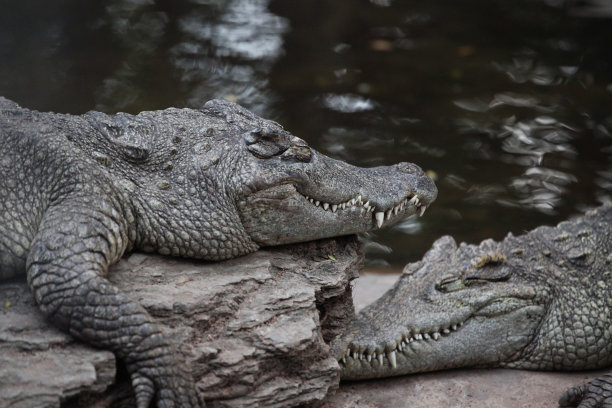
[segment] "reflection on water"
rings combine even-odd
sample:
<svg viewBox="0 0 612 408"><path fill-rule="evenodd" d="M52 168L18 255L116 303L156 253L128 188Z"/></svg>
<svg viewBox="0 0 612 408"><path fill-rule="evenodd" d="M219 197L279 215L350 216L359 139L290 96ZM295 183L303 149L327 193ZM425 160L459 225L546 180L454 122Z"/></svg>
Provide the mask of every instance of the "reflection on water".
<svg viewBox="0 0 612 408"><path fill-rule="evenodd" d="M333 94L327 94L322 97L322 104L329 109L339 111L337 112L352 113L367 111L374 109L374 105L371 100L362 97L358 95L346 94L341 95Z"/></svg>
<svg viewBox="0 0 612 408"><path fill-rule="evenodd" d="M370 266L400 268L406 261L418 259L438 236L451 233L461 240L476 242L488 237L500 239L509 231L517 234L541 224L551 224L588 207L612 199L612 53L612 8L608 1L522 0L411 1L373 0L368 2L248 0L195 0L180 2L145 0L116 0L97 5L68 0L57 3L8 2L0 15L0 93L34 109L81 113L91 109L135 112L172 106L198 107L211 98L224 96L279 122L326 154L366 167L406 160L415 162L436 177L440 196L423 218L411 218L394 227L363 235Z"/></svg>
<svg viewBox="0 0 612 408"><path fill-rule="evenodd" d="M140 81L142 73L152 61L153 56L159 49L164 37L169 19L167 14L152 8L154 2L150 0L123 0L111 2L105 9L105 13L95 23L98 28L107 27L115 40L124 48L125 52L122 60L118 62L108 77L104 78L94 94L96 101L95 110L106 111L126 110L140 99L146 98L146 92Z"/></svg>
<svg viewBox="0 0 612 408"><path fill-rule="evenodd" d="M272 66L282 54L282 34L289 28L286 20L267 11L268 0L200 1L184 10L164 10L151 0L116 0L106 7L104 16L95 24L100 28L108 26L114 39L125 51L119 64L96 92L96 109L104 111L132 110L137 106L146 104L150 89L143 84L143 79L169 81L177 87L177 91L168 92L174 99L174 105L196 107L212 97L223 97L240 102L258 113L269 113L273 93L268 86L268 75ZM165 70L158 79L150 71L165 66ZM153 82L153 86L167 87L169 85ZM180 98L176 98L179 89L182 94Z"/></svg>
<svg viewBox="0 0 612 408"><path fill-rule="evenodd" d="M173 63L179 71L182 83L190 85L186 102L186 106L198 106L212 95L238 101L260 114L269 114L274 93L268 87L268 75L272 66L282 54L283 34L288 28L288 22L283 18L268 12L268 0L235 0L213 2L214 19L210 19L210 8L196 9L177 20L181 35L180 41L170 49Z"/></svg>
<svg viewBox="0 0 612 408"><path fill-rule="evenodd" d="M500 205L534 209L552 215L568 192L567 184L578 182L578 178L564 169L571 169L577 162L578 152L572 142L578 135L578 130L567 124L560 122L549 114L554 114L554 107L541 105L537 98L518 94L503 93L495 95L490 102L463 100L454 101L456 106L471 112L485 113L492 109L504 106L528 108L534 112L546 112L547 114L528 119L518 120L514 114L501 122L487 122L488 115L481 119L458 119L456 123L459 132L470 134L476 132L482 133L495 140L495 145L501 150L494 152L484 147L481 140L475 139L467 143L466 148L485 160L498 160L509 165L514 165L524 168L522 173L514 177L508 185L508 190L498 189L494 193L495 201Z"/></svg>
<svg viewBox="0 0 612 408"><path fill-rule="evenodd" d="M570 65L558 66L547 66L538 61L538 57L533 51L529 50L522 55L513 57L511 62L496 62L493 64L499 71L505 73L514 83L521 84L528 82L538 85L546 86L563 84L574 79L579 71L579 67ZM551 45L556 48L563 50L571 50L573 46L569 42L562 40ZM588 74L576 79L580 81L593 80Z"/></svg>

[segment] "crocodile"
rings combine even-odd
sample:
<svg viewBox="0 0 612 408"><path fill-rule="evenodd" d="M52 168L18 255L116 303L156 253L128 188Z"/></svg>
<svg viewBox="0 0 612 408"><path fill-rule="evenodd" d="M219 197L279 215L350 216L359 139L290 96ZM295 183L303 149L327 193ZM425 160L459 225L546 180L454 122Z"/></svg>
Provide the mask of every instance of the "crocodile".
<svg viewBox="0 0 612 408"><path fill-rule="evenodd" d="M395 285L380 298L359 313L346 332L333 342L332 350L339 360L344 380L375 378L462 367L503 367L537 370L578 370L603 368L612 365L612 297L612 204L606 204L577 218L562 222L554 227L541 226L519 237L509 234L499 243L488 238L478 245L457 244L451 236L440 237L420 261L408 264ZM569 389L560 399L560 406L599 407L612 407L612 372L584 384Z"/></svg>
<svg viewBox="0 0 612 408"><path fill-rule="evenodd" d="M184 359L153 318L106 279L109 267L128 251L154 252L164 255L218 261L250 253L262 247L357 233L392 225L416 213L421 215L437 196L435 184L416 164L406 163L362 169L328 157L310 148L308 144L272 121L264 119L235 104L221 100L208 101L201 109L172 108L133 115L122 113L111 115L97 112L74 115L28 110L7 99L0 97L0 280L24 274L41 311L57 326L85 343L114 352L127 366L138 407L196 407L204 404L197 395L191 374L185 366Z"/></svg>

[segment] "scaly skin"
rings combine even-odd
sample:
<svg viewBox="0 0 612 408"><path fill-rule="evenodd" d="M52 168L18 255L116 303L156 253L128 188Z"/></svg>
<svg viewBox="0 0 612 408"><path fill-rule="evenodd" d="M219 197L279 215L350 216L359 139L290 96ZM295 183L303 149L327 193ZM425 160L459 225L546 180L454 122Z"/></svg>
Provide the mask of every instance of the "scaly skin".
<svg viewBox="0 0 612 408"><path fill-rule="evenodd" d="M233 258L256 250L260 247L355 233L395 223L416 212L422 213L438 194L434 185L416 165L408 163L370 169L359 168L323 156L273 122L264 120L237 105L222 101L210 101L201 110L180 109L109 116L95 111L79 116L32 112L0 97L0 280L27 273L27 280L42 311L61 328L89 344L114 351L127 364L139 408L148 407L154 399L159 407L194 407L200 404L182 356L142 307L117 290L105 278L108 268L127 251L138 250L176 256L214 260Z"/></svg>
<svg viewBox="0 0 612 408"><path fill-rule="evenodd" d="M612 266L612 205L608 204L574 220L561 223L555 227L540 227L520 237L509 235L501 242L487 240L478 245L457 245L451 237L439 238L421 261L407 265L398 282L377 301L363 310L346 333L334 342L333 348L340 361L343 380L382 377L469 366L504 367L539 370L577 370L602 368L612 364L611 298L610 293ZM582 408L612 406L612 375L607 374L586 385L572 388L561 399L562 406L578 406Z"/></svg>

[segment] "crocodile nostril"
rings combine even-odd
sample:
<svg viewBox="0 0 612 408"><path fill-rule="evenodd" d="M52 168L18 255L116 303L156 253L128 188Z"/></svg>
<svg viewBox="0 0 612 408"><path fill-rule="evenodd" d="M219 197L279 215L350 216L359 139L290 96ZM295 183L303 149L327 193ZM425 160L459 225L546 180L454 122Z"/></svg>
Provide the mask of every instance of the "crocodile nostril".
<svg viewBox="0 0 612 408"><path fill-rule="evenodd" d="M397 168L401 171L409 174L418 175L424 174L423 170L417 165L412 163L407 162L403 162L398 164L397 163Z"/></svg>

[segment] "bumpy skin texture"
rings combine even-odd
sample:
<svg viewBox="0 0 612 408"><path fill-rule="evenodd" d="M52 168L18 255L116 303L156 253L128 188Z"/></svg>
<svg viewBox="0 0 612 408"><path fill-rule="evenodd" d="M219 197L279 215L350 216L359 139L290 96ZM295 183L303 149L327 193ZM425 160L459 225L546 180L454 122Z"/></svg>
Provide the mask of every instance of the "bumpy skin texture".
<svg viewBox="0 0 612 408"><path fill-rule="evenodd" d="M577 370L602 368L612 364L611 298L610 293L612 266L612 204L607 204L577 219L561 223L555 227L540 227L522 236L516 237L509 235L501 242L487 240L478 245L457 245L451 237L440 238L420 262L407 265L398 282L377 301L363 310L346 333L334 342L334 350L340 361L343 379L358 379L390 376L468 366L496 366L540 370ZM612 382L610 373L569 391L560 400L561 406L598 407L612 407Z"/></svg>
<svg viewBox="0 0 612 408"><path fill-rule="evenodd" d="M139 408L148 407L154 399L159 407L197 407L199 403L190 374L184 367L183 357L145 310L116 289L105 278L109 267L127 251L135 250L217 261L239 256L265 246L354 233L394 223L427 207L438 194L432 181L415 165L408 163L364 170L323 156L273 122L265 120L236 105L223 101L210 101L200 110L178 109L111 116L96 112L76 116L30 111L0 97L0 280L24 273L42 311L60 327L85 342L112 351L128 365Z"/></svg>

